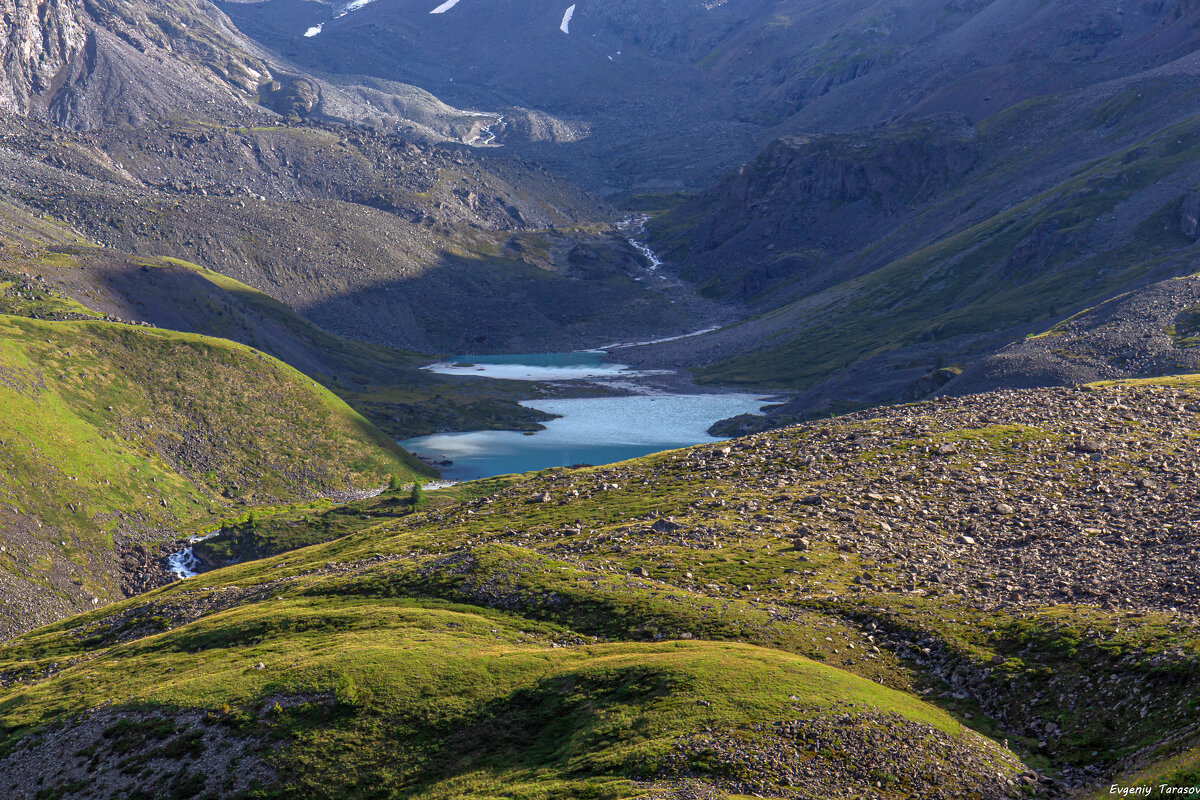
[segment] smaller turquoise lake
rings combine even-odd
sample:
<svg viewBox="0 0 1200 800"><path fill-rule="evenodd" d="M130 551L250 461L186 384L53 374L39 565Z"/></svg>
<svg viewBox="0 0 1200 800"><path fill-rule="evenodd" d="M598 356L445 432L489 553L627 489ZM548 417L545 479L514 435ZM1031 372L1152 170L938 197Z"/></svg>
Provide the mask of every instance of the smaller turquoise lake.
<svg viewBox="0 0 1200 800"><path fill-rule="evenodd" d="M460 356L426 367L431 371L443 374L462 375L514 380L541 381L555 381L635 377L643 375L662 374L661 371L631 369L625 365L604 361L604 351L578 351L580 352L506 355Z"/></svg>

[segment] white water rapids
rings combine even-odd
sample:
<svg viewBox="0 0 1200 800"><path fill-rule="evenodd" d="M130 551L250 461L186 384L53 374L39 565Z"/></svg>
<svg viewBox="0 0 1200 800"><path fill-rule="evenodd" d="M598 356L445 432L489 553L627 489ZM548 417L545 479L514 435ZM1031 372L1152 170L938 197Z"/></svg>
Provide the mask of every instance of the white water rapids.
<svg viewBox="0 0 1200 800"><path fill-rule="evenodd" d="M624 232L629 243L647 260L651 272L656 271L663 263L648 245L635 239L634 236L644 234L645 226L650 217L644 213L625 217L618 224L618 228Z"/></svg>
<svg viewBox="0 0 1200 800"><path fill-rule="evenodd" d="M486 126L467 143L468 145L491 146L497 146L498 133L494 129L504 123L504 115L496 115L496 120ZM491 116L493 115L481 114L477 116Z"/></svg>
<svg viewBox="0 0 1200 800"><path fill-rule="evenodd" d="M193 552L193 545L197 543L213 537L219 534L220 529L207 534L188 537L188 546L181 550L170 554L167 558L168 570L180 580L191 578L199 574L196 568L200 566L199 562Z"/></svg>

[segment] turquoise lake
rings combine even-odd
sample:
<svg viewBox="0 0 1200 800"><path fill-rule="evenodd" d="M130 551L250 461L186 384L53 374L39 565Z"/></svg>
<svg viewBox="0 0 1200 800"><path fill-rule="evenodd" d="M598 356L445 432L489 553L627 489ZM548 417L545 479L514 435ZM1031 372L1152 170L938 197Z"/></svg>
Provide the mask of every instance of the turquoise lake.
<svg viewBox="0 0 1200 800"><path fill-rule="evenodd" d="M641 394L629 396L525 401L523 405L560 416L546 423L546 430L531 434L508 431L485 431L437 434L400 441L402 447L436 461L448 460L454 463L439 468L447 480L463 480L577 464L603 465L665 450L718 440L705 432L717 420L746 413L755 413L769 400L752 394ZM593 378L634 378L654 372L632 370L603 360L602 353L576 353L493 356L462 356L430 368L439 372L511 379L542 380Z"/></svg>

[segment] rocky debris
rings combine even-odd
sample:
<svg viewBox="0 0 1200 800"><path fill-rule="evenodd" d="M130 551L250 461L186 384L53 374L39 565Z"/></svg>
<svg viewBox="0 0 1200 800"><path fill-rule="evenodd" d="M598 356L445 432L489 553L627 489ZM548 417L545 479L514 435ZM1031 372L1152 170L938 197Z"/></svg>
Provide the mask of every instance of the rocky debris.
<svg viewBox="0 0 1200 800"><path fill-rule="evenodd" d="M1103 380L1151 377L1196 371L1200 366L1200 351L1193 347L1185 327L1191 311L1200 305L1200 277L1181 277L1153 284L1115 298L1061 322L1039 336L1018 341L965 368L962 373L939 390L942 395L962 395L1003 388L1074 385Z"/></svg>
<svg viewBox="0 0 1200 800"><path fill-rule="evenodd" d="M207 791L229 797L249 790L253 785L274 780L277 772L264 759L264 743L258 738L238 734L236 725L221 714L188 710L158 711L106 708L90 712L25 738L18 746L0 756L0 794L12 800L33 800L54 792L57 797L121 797L147 791L159 796L192 796Z"/></svg>
<svg viewBox="0 0 1200 800"><path fill-rule="evenodd" d="M186 545L181 542L154 545L138 542L119 548L118 555L121 578L121 590L126 597L137 595L174 582L177 578L166 568L164 552L171 552Z"/></svg>
<svg viewBox="0 0 1200 800"><path fill-rule="evenodd" d="M377 488L359 490L355 489L340 491L336 491L321 495L317 495L314 497L322 497L336 504L344 504L366 499L377 497L387 490L387 486L384 485Z"/></svg>
<svg viewBox="0 0 1200 800"><path fill-rule="evenodd" d="M791 518L835 541L851 540L860 556L893 566L895 590L940 591L1014 605L1082 601L1124 608L1190 611L1200 598L1192 560L1200 557L1186 532L1200 521L1190 500L1200 493L1200 462L1188 446L1189 433L1200 421L1200 397L1189 387L1134 386L1090 390L1054 389L1001 392L874 411L755 437L744 443L722 470L737 490L739 467L752 466L760 485L792 487L792 509L815 509ZM824 509L804 490L816 485L834 502ZM795 467L797 452L817 458L812 467ZM888 442L905 442L905 452L887 451Z"/></svg>
<svg viewBox="0 0 1200 800"><path fill-rule="evenodd" d="M1024 767L1018 758L1001 750L996 744L969 731L953 737L931 726L909 721L898 715L843 709L769 726L754 726L742 731L713 731L686 737L678 742L664 772L689 777L706 774L729 793L786 798L820 797L833 785L846 796L897 796L950 800L968 796L998 800L1025 796Z"/></svg>

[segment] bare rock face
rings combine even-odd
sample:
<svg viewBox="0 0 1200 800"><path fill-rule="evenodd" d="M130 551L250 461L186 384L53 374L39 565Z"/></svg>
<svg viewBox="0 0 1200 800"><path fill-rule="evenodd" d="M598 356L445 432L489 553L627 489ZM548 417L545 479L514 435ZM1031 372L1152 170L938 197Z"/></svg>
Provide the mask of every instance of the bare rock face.
<svg viewBox="0 0 1200 800"><path fill-rule="evenodd" d="M114 0L15 0L12 9L0 16L0 109L46 119L71 128L91 129L110 124L135 122L170 111L181 112L209 106L246 107L260 85L271 77L265 61L220 12L205 2L118 2Z"/></svg>
<svg viewBox="0 0 1200 800"><path fill-rule="evenodd" d="M75 55L83 49L88 33L80 0L14 0L13 7L0 14L0 59L4 72L4 79L0 84L0 108L12 112L27 113L34 99L49 92L55 77Z"/></svg>
<svg viewBox="0 0 1200 800"><path fill-rule="evenodd" d="M1059 254L1076 244L1077 237L1073 233L1062 230L1062 221L1057 218L1050 218L1039 225L1026 237L1013 248L1007 260L1004 272L1005 276L1028 276L1040 272Z"/></svg>
<svg viewBox="0 0 1200 800"><path fill-rule="evenodd" d="M719 281L714 293L729 299L746 301L780 282L801 276L820 284L832 257L869 242L897 223L903 212L956 184L975 164L979 154L975 129L958 115L939 115L878 128L864 133L781 137L770 144L751 162L723 177L714 187L650 228L664 246L667 259L683 265L683 275L697 282ZM662 233L686 228L686 241L673 241ZM730 264L751 265L747 271L730 277Z"/></svg>

